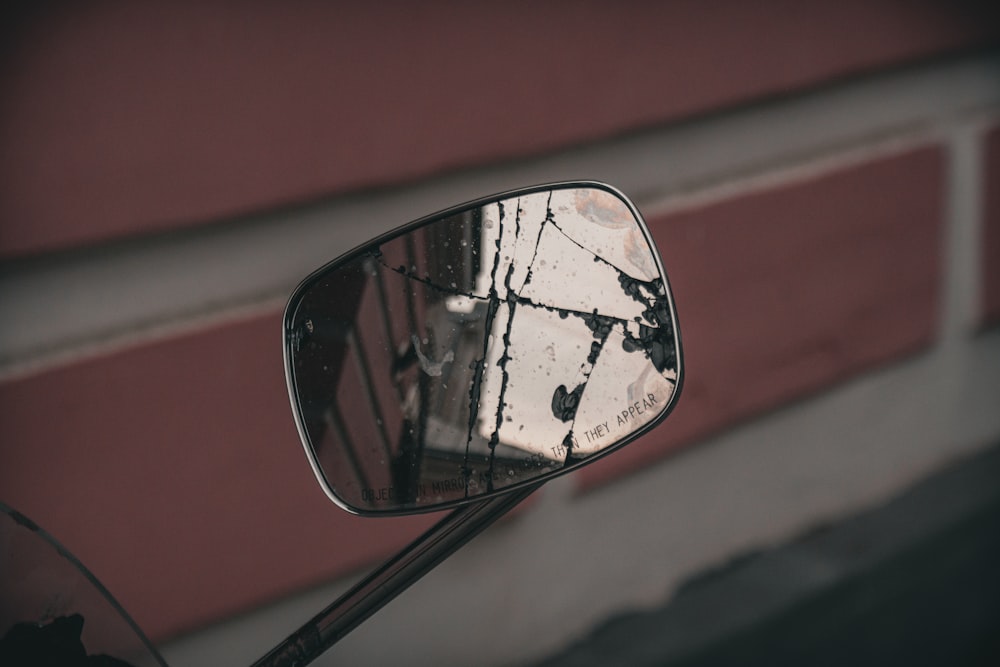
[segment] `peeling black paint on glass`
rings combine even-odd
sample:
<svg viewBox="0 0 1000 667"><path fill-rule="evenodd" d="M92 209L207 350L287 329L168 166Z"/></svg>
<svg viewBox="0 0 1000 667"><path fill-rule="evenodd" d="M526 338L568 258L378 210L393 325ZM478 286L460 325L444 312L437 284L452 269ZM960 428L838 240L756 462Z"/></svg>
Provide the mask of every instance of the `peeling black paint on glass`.
<svg viewBox="0 0 1000 667"><path fill-rule="evenodd" d="M582 313L535 303L519 295L510 283L516 264L516 257L510 259L504 279L505 298L501 299L497 292L497 272L500 265L506 218L503 202L499 202L499 234L495 242L483 343L483 356L475 361L475 377L469 393L470 407L463 472L467 482L471 474L468 464L469 450L480 406L481 390L491 332L500 306L505 302L508 308L506 329L502 336L503 350L498 362L501 373L501 386L495 416L495 426L488 442L490 453L487 490L492 491L495 455L505 405L504 399L509 378L507 367L510 358L511 332L514 325L515 306L520 305L556 311L562 320L572 315L581 319L596 337L585 360L590 369L584 371L584 381L570 390L562 383L552 393L552 413L558 420L572 423L562 442L566 449L566 463L571 459L574 440L572 424L591 373L613 328L619 324L623 335L622 348L627 352L643 352L658 372L677 369L672 322L662 280L643 281L631 276L601 256L593 254L593 261L603 263L615 270L623 295L645 306L642 317L653 326L641 324L638 336L630 333L621 320L600 314L596 308L590 313ZM545 218L535 239L532 255L521 290L530 283L542 236L547 224L551 225L577 246L586 250L557 224L551 206L550 192ZM442 292L476 298L472 293L463 293L412 274L403 265L396 271ZM514 218L514 242L521 236L519 200Z"/></svg>

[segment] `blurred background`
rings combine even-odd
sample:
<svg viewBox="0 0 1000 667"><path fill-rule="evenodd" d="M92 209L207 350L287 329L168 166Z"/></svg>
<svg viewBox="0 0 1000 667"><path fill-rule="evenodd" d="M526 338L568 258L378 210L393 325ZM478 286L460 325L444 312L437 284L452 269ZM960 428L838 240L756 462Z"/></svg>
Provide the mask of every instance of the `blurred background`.
<svg viewBox="0 0 1000 667"><path fill-rule="evenodd" d="M437 518L358 519L330 504L312 476L291 420L281 361L280 309L298 279L373 235L461 201L538 181L606 180L633 198L648 220L675 291L688 370L675 414L657 430L608 459L554 482L366 623L327 656L328 662L434 664L987 664L999 654L1000 395L1000 15L986 2L885 1L773 2L394 2L18 2L4 9L0 58L0 498L47 528L95 572L175 665L247 664Z"/></svg>

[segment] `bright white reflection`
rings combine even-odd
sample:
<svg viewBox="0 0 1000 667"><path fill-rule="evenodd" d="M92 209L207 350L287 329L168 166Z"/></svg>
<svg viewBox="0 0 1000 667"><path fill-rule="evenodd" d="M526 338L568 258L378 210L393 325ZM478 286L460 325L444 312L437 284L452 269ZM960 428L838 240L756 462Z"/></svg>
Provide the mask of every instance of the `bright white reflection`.
<svg viewBox="0 0 1000 667"><path fill-rule="evenodd" d="M485 264L477 276L476 292L488 296L492 284L501 302L491 326L477 430L487 440L496 432L500 443L556 461L598 452L657 417L670 400L677 374L672 367L657 371L642 346L630 345L625 340L639 340L641 327L660 329L652 310L656 297L663 297L656 261L632 213L620 199L602 190L566 190L537 194L487 207L484 212L483 248L500 247L495 273ZM508 288L517 298L508 299ZM553 407L564 396L561 408Z"/></svg>

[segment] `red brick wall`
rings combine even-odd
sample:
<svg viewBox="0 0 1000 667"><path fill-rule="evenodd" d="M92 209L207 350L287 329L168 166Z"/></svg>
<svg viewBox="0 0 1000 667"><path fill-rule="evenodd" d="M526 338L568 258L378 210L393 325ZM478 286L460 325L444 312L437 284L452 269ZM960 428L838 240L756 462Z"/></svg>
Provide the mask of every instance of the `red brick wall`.
<svg viewBox="0 0 1000 667"><path fill-rule="evenodd" d="M980 3L882 1L810 2L775 0L764 10L746 2L419 3L50 3L7 27L12 34L0 73L0 257L30 254L127 235L168 230L341 192L413 180L441 170L523 156L622 133L916 59L974 48L1000 34L1000 21L985 20Z"/></svg>
<svg viewBox="0 0 1000 667"><path fill-rule="evenodd" d="M980 49L999 34L1000 22L984 21L977 4L889 1L770 4L767 12L743 2L505 4L151 3L52 4L8 25L0 79L0 254L11 266L28 256L59 263L62 249L95 247L125 237L177 231L299 201L433 178L450 170L532 156L812 90L849 78ZM349 517L326 500L312 476L294 431L282 377L277 312L117 349L0 381L0 495L48 528L99 575L155 638L171 636L354 570L407 540L431 519L363 520ZM903 153L858 159L815 177L797 178L649 219L677 294L689 370L683 397L672 419L654 434L580 473L584 486L628 482L628 473L704 436L925 348L934 341L939 309L945 161L942 146L931 140ZM998 132L988 142L984 313L1000 314L997 193Z"/></svg>
<svg viewBox="0 0 1000 667"><path fill-rule="evenodd" d="M646 465L676 447L876 366L922 349L932 341L937 325L941 270L940 244L944 203L943 156L939 147L930 147L850 166L822 176L721 200L694 210L653 218L649 222L674 289L684 344L686 376L681 403L667 422L640 441L579 472L586 485L602 482Z"/></svg>
<svg viewBox="0 0 1000 667"><path fill-rule="evenodd" d="M153 635L172 634L358 568L418 534L432 518L365 520L346 514L327 500L306 462L290 416L279 343L280 319L277 314L227 325L63 366L28 378L0 383L0 422L4 443L0 473L4 498L50 530L101 578Z"/></svg>

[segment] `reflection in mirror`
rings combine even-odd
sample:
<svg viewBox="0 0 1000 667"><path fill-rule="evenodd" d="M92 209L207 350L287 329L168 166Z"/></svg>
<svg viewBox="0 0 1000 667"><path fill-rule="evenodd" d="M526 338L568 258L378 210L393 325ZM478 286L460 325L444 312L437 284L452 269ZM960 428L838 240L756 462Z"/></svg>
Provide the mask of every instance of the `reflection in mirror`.
<svg viewBox="0 0 1000 667"><path fill-rule="evenodd" d="M445 213L355 251L309 277L292 296L286 315L286 356L291 392L301 433L318 476L338 503L357 513L396 513L437 509L522 485L573 467L632 438L663 417L675 399L681 371L674 305L657 255L636 210L615 190L596 184L568 184L513 193Z"/></svg>

